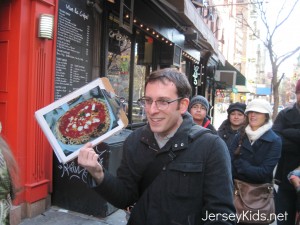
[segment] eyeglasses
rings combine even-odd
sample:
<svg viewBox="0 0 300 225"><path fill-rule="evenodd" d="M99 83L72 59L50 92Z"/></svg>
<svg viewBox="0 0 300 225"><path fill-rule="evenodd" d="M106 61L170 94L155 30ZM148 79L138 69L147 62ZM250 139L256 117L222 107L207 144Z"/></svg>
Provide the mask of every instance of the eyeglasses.
<svg viewBox="0 0 300 225"><path fill-rule="evenodd" d="M163 99L154 101L150 98L143 97L143 98L138 99L138 102L141 106L146 108L151 107L152 103L155 102L155 104L157 108L157 109L162 110L166 110L168 108L169 104L173 103L174 102L182 99L184 97L180 97L176 99L172 100L167 100Z"/></svg>

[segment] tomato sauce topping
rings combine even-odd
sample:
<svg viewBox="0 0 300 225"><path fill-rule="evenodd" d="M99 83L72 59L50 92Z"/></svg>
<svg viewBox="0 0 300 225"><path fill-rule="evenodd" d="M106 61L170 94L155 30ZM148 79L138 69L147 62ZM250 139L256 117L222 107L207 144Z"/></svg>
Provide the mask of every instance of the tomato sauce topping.
<svg viewBox="0 0 300 225"><path fill-rule="evenodd" d="M105 123L106 111L106 106L102 102L92 99L87 101L80 103L65 113L65 114L60 121L59 130L63 136L73 138L79 138L82 136L93 133L94 131L98 129L99 125Z"/></svg>

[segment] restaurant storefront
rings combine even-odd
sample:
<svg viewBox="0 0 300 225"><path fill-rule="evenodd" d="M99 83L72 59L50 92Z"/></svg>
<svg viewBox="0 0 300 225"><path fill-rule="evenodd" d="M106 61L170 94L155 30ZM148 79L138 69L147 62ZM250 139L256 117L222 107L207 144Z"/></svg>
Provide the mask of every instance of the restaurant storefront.
<svg viewBox="0 0 300 225"><path fill-rule="evenodd" d="M108 1L40 0L36 1L24 0L17 1L11 0L0 0L0 119L2 127L2 135L7 139L20 166L20 174L23 190L14 202L14 217L17 222L22 216L31 217L43 212L50 204L61 204L67 202L64 207L89 213L89 209L79 208L78 195L74 201L68 194L68 185L76 185L79 181L72 181L73 177L79 177L81 183L85 174L75 161L67 165L61 165L56 159L50 146L34 118L34 112L99 77L108 77L127 114L129 122L127 130L132 130L146 123L145 113L136 101L143 96L145 79L153 70L168 67L175 67L185 73L193 86L193 94L200 94L205 95L212 92L207 89L210 84L206 77L210 67L218 61L211 59L216 52L211 48L205 49L208 44L204 41L187 41L186 28L187 24L186 20L176 18L176 14L169 13L156 1L142 1L124 0ZM121 157L122 142L130 132L125 132L106 143L106 148L114 149L115 154L107 155L107 166L114 173ZM50 21L50 34L44 35L42 31L43 19ZM103 203L104 215L113 211L104 201L97 199L94 204ZM102 214L98 211L90 214ZM191 2L184 1L190 6Z"/></svg>

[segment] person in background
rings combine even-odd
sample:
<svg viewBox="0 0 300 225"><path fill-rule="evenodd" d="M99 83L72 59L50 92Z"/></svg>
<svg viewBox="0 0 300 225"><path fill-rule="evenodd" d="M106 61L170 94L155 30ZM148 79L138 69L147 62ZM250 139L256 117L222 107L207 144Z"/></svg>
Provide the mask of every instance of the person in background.
<svg viewBox="0 0 300 225"><path fill-rule="evenodd" d="M293 186L296 191L297 196L296 209L296 214L295 225L300 225L300 166L299 166L288 174L288 177L287 177L289 181Z"/></svg>
<svg viewBox="0 0 300 225"><path fill-rule="evenodd" d="M225 142L228 148L229 148L235 136L244 124L245 122L246 117L244 113L246 108L246 104L238 102L234 103L231 103L228 108L227 111L228 115L227 119L223 121L218 130L218 134Z"/></svg>
<svg viewBox="0 0 300 225"><path fill-rule="evenodd" d="M3 225L9 225L10 223L10 212L12 201L14 198L18 189L18 167L13 155L8 145L2 136L0 134L0 224Z"/></svg>
<svg viewBox="0 0 300 225"><path fill-rule="evenodd" d="M286 108L279 112L274 122L273 129L277 134L281 137L283 145L282 150L282 155L277 166L275 177L276 181L278 185L278 191L275 197L276 203L276 213L287 213L287 220L277 221L277 225L288 225L295 224L295 219L297 208L297 194L295 189L289 181L287 177L289 173L300 165L300 98L300 80L298 80L295 90L297 100L293 107Z"/></svg>
<svg viewBox="0 0 300 225"><path fill-rule="evenodd" d="M194 224L234 224L234 214L232 176L230 168L230 157L225 144L219 136L213 134L208 130L194 124L192 116L187 112L191 87L186 76L175 69L167 68L152 72L146 79L144 97L138 100L145 108L148 124L133 131L124 142L121 164L117 171L117 177L112 175L102 167L98 160L99 156L92 147L91 143L87 143L80 151L78 157L78 163L89 171L88 184L105 199L116 207L123 209L134 204L128 220L128 225L140 225L145 224L149 225ZM196 132L206 132L200 136L191 135L196 127ZM151 179L156 171L155 177Z"/></svg>
<svg viewBox="0 0 300 225"><path fill-rule="evenodd" d="M209 108L209 103L206 98L200 95L198 95L193 97L192 98L189 107L189 111L193 118L195 123L205 128L207 128L211 130L214 134L217 134L217 131L211 123L211 122L208 116Z"/></svg>
<svg viewBox="0 0 300 225"><path fill-rule="evenodd" d="M273 179L273 171L281 155L281 147L282 145L280 137L272 130L272 122L271 118L272 112L272 107L268 101L261 99L253 99L247 106L245 112L247 117L246 122L246 127L240 130L240 131L235 137L232 144L229 149L232 161L232 168L233 178L250 183L257 184L272 183Z"/></svg>
<svg viewBox="0 0 300 225"><path fill-rule="evenodd" d="M289 181L293 186L296 191L297 196L296 209L296 214L295 225L300 225L300 166L295 169L296 170L291 171L288 175L288 179Z"/></svg>

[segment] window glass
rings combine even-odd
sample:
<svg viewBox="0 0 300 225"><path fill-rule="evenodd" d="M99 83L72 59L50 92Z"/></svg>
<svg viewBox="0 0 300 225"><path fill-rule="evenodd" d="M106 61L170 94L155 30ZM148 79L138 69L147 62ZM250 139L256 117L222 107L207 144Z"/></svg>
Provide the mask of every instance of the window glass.
<svg viewBox="0 0 300 225"><path fill-rule="evenodd" d="M133 89L133 93L132 114L132 122L135 123L142 122L146 121L146 117L144 108L138 104L137 100L144 96L144 91L145 79L146 75L150 73L151 71L152 58L153 40L150 36L148 36L141 32L137 31L136 35L135 56L135 61Z"/></svg>
<svg viewBox="0 0 300 225"><path fill-rule="evenodd" d="M129 96L129 81L130 61L131 43L130 39L127 35L122 33L116 29L109 29L109 43L108 62L107 69L108 73L107 76L111 83L117 95L126 99L127 100Z"/></svg>

